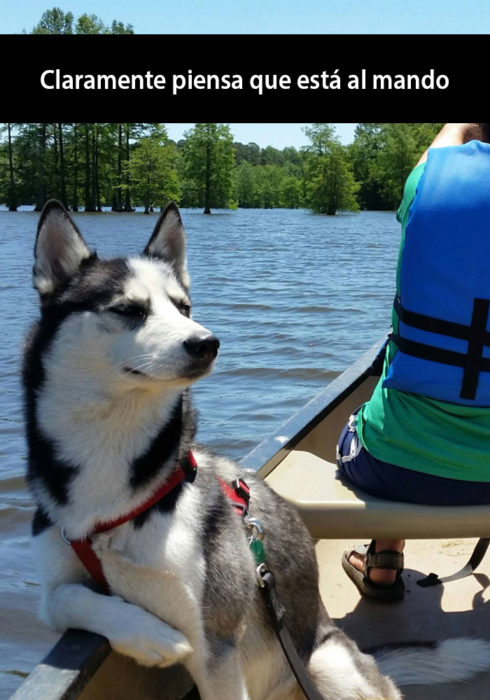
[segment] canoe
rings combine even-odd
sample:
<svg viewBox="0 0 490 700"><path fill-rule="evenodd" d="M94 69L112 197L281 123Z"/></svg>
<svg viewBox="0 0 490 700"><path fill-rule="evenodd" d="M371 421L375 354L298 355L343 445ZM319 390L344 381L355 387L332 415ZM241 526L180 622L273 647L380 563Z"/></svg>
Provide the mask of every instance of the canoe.
<svg viewBox="0 0 490 700"><path fill-rule="evenodd" d="M242 466L256 470L279 492L296 505L317 542L316 549L320 567L321 593L330 615L364 649L390 643L428 642L449 637L466 636L490 639L490 554L473 574L448 579L467 562L475 544L475 538L490 537L490 507L438 508L391 503L370 498L340 482L335 473L335 449L338 436L349 415L370 396L380 374L386 340L382 339L300 410L248 454L241 462ZM163 700L194 699L200 697L182 666L165 669L147 669L112 651L104 637L81 631L69 630L12 696L16 700L60 700L64 698L87 700L114 698L121 700L138 698ZM405 581L407 594L402 602L382 604L362 599L340 567L341 552L360 540L383 535L407 536ZM464 684L448 683L433 687L409 686L402 689L407 700L420 700L441 698L482 700L490 698L490 670ZM444 582L432 587L422 587L416 582L435 571Z"/></svg>

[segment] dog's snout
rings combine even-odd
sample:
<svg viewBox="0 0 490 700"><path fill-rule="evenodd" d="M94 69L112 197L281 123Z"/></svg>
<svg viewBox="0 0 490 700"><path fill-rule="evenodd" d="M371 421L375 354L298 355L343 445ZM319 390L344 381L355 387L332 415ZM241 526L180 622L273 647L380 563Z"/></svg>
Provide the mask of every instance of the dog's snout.
<svg viewBox="0 0 490 700"><path fill-rule="evenodd" d="M213 335L207 335L205 336L192 336L184 342L184 347L188 354L197 359L212 361L217 356L220 343L219 339Z"/></svg>

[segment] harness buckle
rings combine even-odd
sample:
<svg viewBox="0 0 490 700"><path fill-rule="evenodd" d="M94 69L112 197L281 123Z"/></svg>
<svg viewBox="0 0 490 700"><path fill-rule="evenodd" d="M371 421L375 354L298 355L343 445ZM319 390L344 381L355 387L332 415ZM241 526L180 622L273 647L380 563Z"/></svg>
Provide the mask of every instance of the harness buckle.
<svg viewBox="0 0 490 700"><path fill-rule="evenodd" d="M250 498L250 489L247 484L243 479L238 478L233 480L231 484L233 489L237 495L241 497L245 501L248 509Z"/></svg>
<svg viewBox="0 0 490 700"><path fill-rule="evenodd" d="M66 528L62 527L60 529L60 534L62 539L65 543L66 544L71 546L71 540L66 536L65 529Z"/></svg>
<svg viewBox="0 0 490 700"><path fill-rule="evenodd" d="M245 515L243 519L244 524L248 530L252 531L252 537L261 541L264 539L265 533L262 523L259 519Z"/></svg>

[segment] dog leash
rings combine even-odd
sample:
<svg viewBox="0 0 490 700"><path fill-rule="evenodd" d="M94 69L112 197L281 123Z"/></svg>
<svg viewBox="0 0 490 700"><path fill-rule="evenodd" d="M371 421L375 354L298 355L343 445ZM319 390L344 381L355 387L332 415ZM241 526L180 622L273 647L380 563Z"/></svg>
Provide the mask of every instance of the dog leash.
<svg viewBox="0 0 490 700"><path fill-rule="evenodd" d="M325 700L314 685L311 677L298 653L290 634L284 623L285 610L281 603L277 594L274 576L266 564L266 556L263 541L265 534L261 521L248 515L248 510L250 495L250 490L244 479L237 479L232 482L231 486L218 477L223 492L232 502L237 514L241 515L245 526L252 533L249 541L249 545L256 564L256 578L259 589L270 616L273 627L291 669L303 693L308 700Z"/></svg>
<svg viewBox="0 0 490 700"><path fill-rule="evenodd" d="M103 590L106 594L110 594L110 588L103 571L102 563L93 549L91 538L95 535L113 529L143 513L160 501L185 480L192 481L195 477L197 469L197 463L193 454L190 450L187 455L181 460L166 482L150 496L147 500L127 514L111 521L97 524L92 531L86 538L75 540L68 539L63 528L60 533L64 541L70 545L92 578Z"/></svg>

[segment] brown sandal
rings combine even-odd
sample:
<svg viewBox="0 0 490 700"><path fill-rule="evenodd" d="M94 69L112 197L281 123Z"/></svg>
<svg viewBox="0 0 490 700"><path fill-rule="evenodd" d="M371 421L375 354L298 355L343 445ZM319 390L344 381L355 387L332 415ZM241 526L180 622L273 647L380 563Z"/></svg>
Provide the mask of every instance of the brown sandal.
<svg viewBox="0 0 490 700"><path fill-rule="evenodd" d="M390 602L403 599L405 591L404 581L401 577L404 561L403 553L389 550L376 553L375 549L376 541L374 540L368 545L359 545L343 553L342 564L344 570L363 596L381 601ZM369 572L372 567L396 570L396 578L393 584L385 585L372 582L369 578ZM365 558L365 572L360 571L348 561L353 552Z"/></svg>

